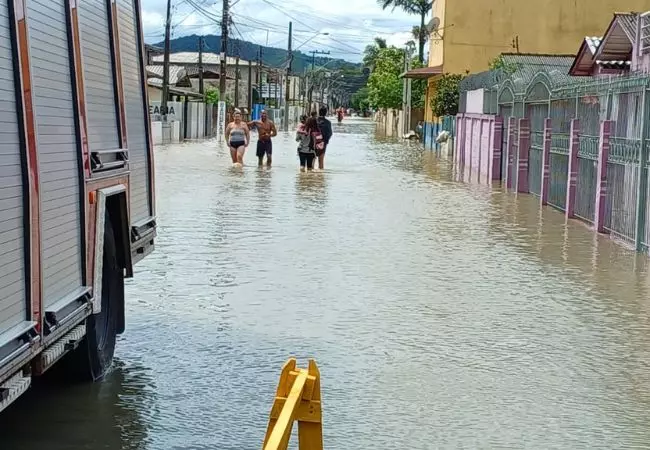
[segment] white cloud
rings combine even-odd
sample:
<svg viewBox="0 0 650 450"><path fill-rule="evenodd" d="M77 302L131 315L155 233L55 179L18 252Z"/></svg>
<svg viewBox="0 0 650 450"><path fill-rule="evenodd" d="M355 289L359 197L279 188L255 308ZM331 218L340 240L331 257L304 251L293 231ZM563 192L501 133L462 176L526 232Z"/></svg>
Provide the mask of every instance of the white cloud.
<svg viewBox="0 0 650 450"><path fill-rule="evenodd" d="M330 51L330 56L355 61L360 60L363 49L376 35L385 38L390 45L403 46L410 38L410 29L419 22L418 16L409 16L399 10L382 10L375 0L331 0L312 2L289 0L280 3L274 0L231 0L234 25L232 34L236 37L262 45L281 47L287 46L288 22L293 20L294 34L294 47L304 51L317 50ZM193 0L193 4L202 5L203 11L197 11L186 1L174 0L175 6L172 20L174 37L192 34L220 34L220 28L217 22L221 16L221 1L209 0ZM166 4L165 0L142 0L144 32L147 42L157 42L163 39L164 28L164 17Z"/></svg>

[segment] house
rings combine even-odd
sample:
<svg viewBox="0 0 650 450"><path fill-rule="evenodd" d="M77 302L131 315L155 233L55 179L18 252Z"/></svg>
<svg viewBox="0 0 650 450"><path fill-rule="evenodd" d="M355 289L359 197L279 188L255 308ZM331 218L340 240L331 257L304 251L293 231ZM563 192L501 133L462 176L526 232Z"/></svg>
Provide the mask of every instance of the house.
<svg viewBox="0 0 650 450"><path fill-rule="evenodd" d="M647 72L650 67L650 56L648 51L650 46L650 13L641 14L630 12L628 13L615 13L605 32L602 37L586 37L582 43L569 73L574 76L590 76L620 74L625 74L631 72Z"/></svg>
<svg viewBox="0 0 650 450"><path fill-rule="evenodd" d="M442 73L465 74L477 73L488 69L490 62L501 53L562 54L574 54L577 42L581 42L585 36L592 36L610 19L612 10L645 10L648 6L648 0L611 0L589 1L546 0L542 3L518 0L483 1L469 0L433 0L432 19L429 24L430 29L428 72L419 74L420 77L428 79L427 106L435 90L436 82ZM427 108L425 120L433 120L431 109Z"/></svg>
<svg viewBox="0 0 650 450"><path fill-rule="evenodd" d="M226 97L234 102L235 106L244 107L248 105L248 82L250 73L252 88L256 87L259 68L257 62L242 60L238 58L229 56L226 60L227 64L227 69ZM170 54L170 85L177 86L181 83L180 87L186 87L198 93L199 87L199 52L179 52ZM204 86L219 88L220 66L220 54L204 52L202 56L202 61L204 72ZM151 62L147 70L153 70L152 68L157 66L161 72L164 61L164 54L151 54ZM183 75L183 79L178 78L179 73Z"/></svg>

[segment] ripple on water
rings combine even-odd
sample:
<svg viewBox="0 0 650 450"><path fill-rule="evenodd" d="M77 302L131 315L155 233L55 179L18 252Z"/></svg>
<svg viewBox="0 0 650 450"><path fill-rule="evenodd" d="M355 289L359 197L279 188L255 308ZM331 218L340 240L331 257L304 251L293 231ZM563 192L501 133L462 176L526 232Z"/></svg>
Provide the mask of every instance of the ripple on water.
<svg viewBox="0 0 650 450"><path fill-rule="evenodd" d="M61 390L47 389L19 404L6 424L0 423L4 443L28 450L42 448L39 440L17 422L28 417L59 430L47 448L98 448L121 449L236 449L260 447L280 367L290 354L302 361L314 356L322 369L326 448L630 448L647 446L649 410L647 264L625 250L548 210L540 216L535 198L505 194L501 190L456 183L449 163L411 143L402 144L372 136L372 123L352 120L336 126L325 173L299 174L291 136L278 136L273 169L257 168L250 149L243 169L233 170L221 142L191 143L156 150L159 236L156 251L138 266L136 279L128 281L128 331L119 341L116 367L104 383ZM46 402L57 409L33 408Z"/></svg>

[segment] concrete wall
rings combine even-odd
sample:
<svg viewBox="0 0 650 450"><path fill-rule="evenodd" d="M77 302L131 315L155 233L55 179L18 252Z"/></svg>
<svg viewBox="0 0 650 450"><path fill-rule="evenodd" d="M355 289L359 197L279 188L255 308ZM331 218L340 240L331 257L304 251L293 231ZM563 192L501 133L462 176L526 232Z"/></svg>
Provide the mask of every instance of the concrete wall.
<svg viewBox="0 0 650 450"><path fill-rule="evenodd" d="M585 36L601 35L611 20L614 11L644 11L648 9L648 0L597 0L583 1L549 0L538 2L515 0L484 1L468 0L435 0L434 15L441 14L442 42L439 36L432 34L430 41L430 62L436 65L444 56L444 72L449 73L476 73L488 69L488 62L502 52L517 52L513 41L518 38L518 52L527 53L575 54ZM441 41L444 48L440 49Z"/></svg>
<svg viewBox="0 0 650 450"><path fill-rule="evenodd" d="M466 106L465 112L470 113L483 114L484 93L484 89L475 89L477 90L467 91Z"/></svg>
<svg viewBox="0 0 650 450"><path fill-rule="evenodd" d="M159 88L151 86L148 86L148 97L150 102L161 102L162 96L162 90Z"/></svg>

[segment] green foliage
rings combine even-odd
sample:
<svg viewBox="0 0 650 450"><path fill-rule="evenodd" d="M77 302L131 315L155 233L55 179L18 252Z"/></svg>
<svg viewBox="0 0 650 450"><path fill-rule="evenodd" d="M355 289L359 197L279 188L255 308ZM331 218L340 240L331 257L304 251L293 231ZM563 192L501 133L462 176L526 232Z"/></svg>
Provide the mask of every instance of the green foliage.
<svg viewBox="0 0 650 450"><path fill-rule="evenodd" d="M507 75L511 75L519 68L519 64L512 62L507 62L503 57L503 55L499 55L490 61L488 64L490 70L500 70Z"/></svg>
<svg viewBox="0 0 650 450"><path fill-rule="evenodd" d="M426 91L427 84L427 80L423 79L413 79L411 86L411 102L412 108L424 108ZM419 60L416 58L412 60L411 67L413 69L424 67L424 64L420 63Z"/></svg>
<svg viewBox="0 0 650 450"><path fill-rule="evenodd" d="M364 111L370 108L369 98L369 87L363 87L358 91L354 93L351 97L351 107L358 111Z"/></svg>
<svg viewBox="0 0 650 450"><path fill-rule="evenodd" d="M418 42L418 60L423 63L424 55L424 47L427 39L425 25L425 20L433 6L433 1L429 0L377 0L378 4L384 9L392 7L392 9L399 8L408 14L420 16L420 26L416 27L412 30Z"/></svg>
<svg viewBox="0 0 650 450"><path fill-rule="evenodd" d="M404 56L404 52L398 48L392 47L379 49L373 71L368 80L369 102L372 107L381 108L397 108L401 107L402 101L402 93L403 83L399 76L403 70Z"/></svg>
<svg viewBox="0 0 650 450"><path fill-rule="evenodd" d="M362 61L364 66L371 69L375 67L375 62L381 49L386 49L387 47L386 40L377 36L374 40L373 44L368 45L364 50L363 57Z"/></svg>
<svg viewBox="0 0 650 450"><path fill-rule="evenodd" d="M444 74L438 82L437 82L435 94L431 100L431 107L434 115L439 117L446 115L457 115L459 104L459 82L463 79L463 75L453 74Z"/></svg>
<svg viewBox="0 0 650 450"><path fill-rule="evenodd" d="M205 90L205 103L208 104L216 104L219 102L219 98L220 94L218 89L214 88L209 88Z"/></svg>

